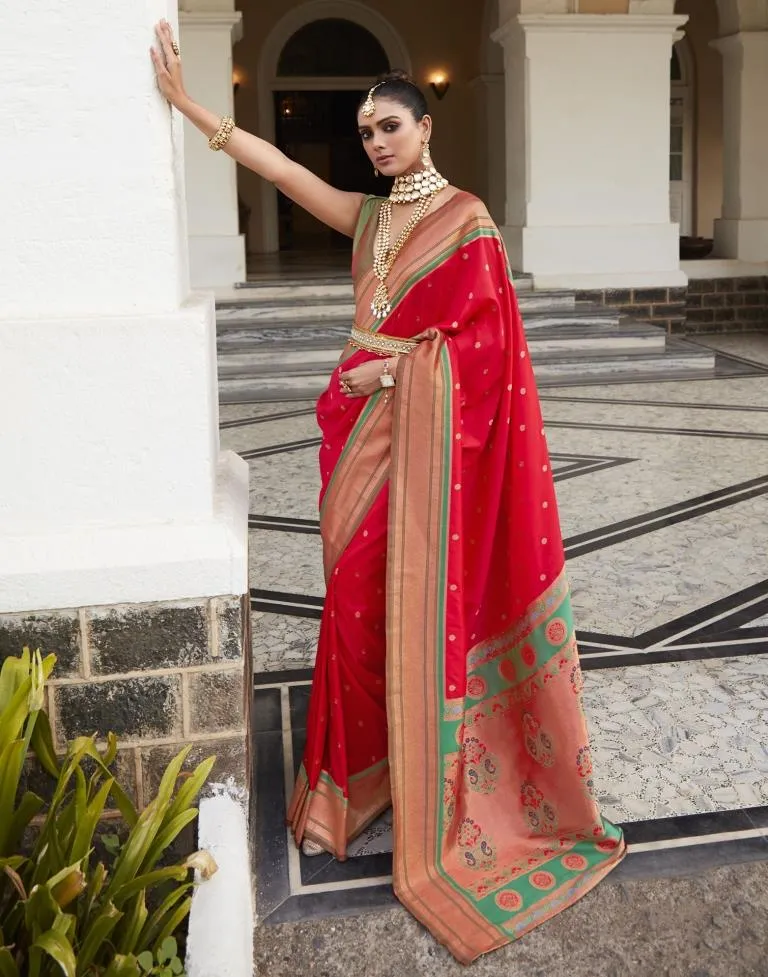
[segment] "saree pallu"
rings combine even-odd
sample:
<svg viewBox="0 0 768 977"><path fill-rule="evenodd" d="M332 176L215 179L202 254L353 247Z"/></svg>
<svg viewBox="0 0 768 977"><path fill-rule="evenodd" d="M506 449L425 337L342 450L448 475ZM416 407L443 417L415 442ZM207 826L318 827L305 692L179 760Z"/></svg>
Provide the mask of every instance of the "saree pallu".
<svg viewBox="0 0 768 977"><path fill-rule="evenodd" d="M484 206L470 194L459 193L427 216L404 247L388 283L394 309L383 323L371 316L373 246L380 201L372 197L364 204L355 244L356 335L370 336L369 348L411 340L414 348L400 360L394 398L347 399L339 390L338 370L317 407L323 433L321 519L327 592L308 718L307 748L288 815L297 841L308 836L342 859L348 843L391 804L394 812L394 888L399 899L462 963L506 944L575 902L618 864L625 850L621 831L601 817L594 795L589 743L581 701L582 686L553 480L534 378L503 243ZM346 371L378 354L358 348L342 364Z"/></svg>

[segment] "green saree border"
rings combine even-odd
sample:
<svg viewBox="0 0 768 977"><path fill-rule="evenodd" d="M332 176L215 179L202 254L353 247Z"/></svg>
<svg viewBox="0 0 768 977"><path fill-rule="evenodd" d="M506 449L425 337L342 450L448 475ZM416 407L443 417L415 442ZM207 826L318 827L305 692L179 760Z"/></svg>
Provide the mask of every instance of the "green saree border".
<svg viewBox="0 0 768 977"><path fill-rule="evenodd" d="M391 315L415 286L419 284L445 262L455 255L461 248L480 239L495 239L504 246L503 240L497 229L491 226L482 226L473 228L446 248L428 263L419 268L400 288L391 301ZM388 317L376 321L372 328L372 332L380 332ZM508 278L512 283L512 272L507 258L506 263Z"/></svg>
<svg viewBox="0 0 768 977"><path fill-rule="evenodd" d="M334 470L330 478L319 509L321 519L326 507L326 502L329 497L343 462L351 450L364 427L377 405L383 391L376 391L369 399L357 420L334 467Z"/></svg>

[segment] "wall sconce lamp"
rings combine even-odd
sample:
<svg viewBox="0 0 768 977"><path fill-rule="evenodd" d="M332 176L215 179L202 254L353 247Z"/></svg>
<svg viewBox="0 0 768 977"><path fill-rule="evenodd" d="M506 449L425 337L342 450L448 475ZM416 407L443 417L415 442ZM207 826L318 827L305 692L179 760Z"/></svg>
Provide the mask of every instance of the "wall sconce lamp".
<svg viewBox="0 0 768 977"><path fill-rule="evenodd" d="M233 71L232 81L233 85L233 93L236 94L241 86L243 79L243 75L239 68L235 67Z"/></svg>
<svg viewBox="0 0 768 977"><path fill-rule="evenodd" d="M430 85L438 100L442 100L447 93L450 87L450 82L447 76L444 72L435 72L430 76L429 81Z"/></svg>

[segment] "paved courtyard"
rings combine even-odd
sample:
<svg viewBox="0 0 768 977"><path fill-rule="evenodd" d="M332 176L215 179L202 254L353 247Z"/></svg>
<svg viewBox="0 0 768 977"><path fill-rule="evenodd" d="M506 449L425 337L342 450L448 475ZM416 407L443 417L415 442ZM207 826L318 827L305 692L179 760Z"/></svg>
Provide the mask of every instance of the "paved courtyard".
<svg viewBox="0 0 768 977"><path fill-rule="evenodd" d="M478 974L684 975L710 977L766 974L768 847L768 336L735 335L699 339L736 359L744 376L725 371L722 379L547 387L542 400L557 484L584 669L598 791L605 814L626 829L631 854L609 881L575 907L515 946L476 965ZM389 825L386 817L359 840L354 857L342 865L329 858L305 859L289 843L284 823L285 795L303 747L307 697L324 589L317 519L317 434L312 403L222 407L222 446L240 452L251 463L251 575L254 653L258 871L257 973L275 975L301 972L394 974L459 973L446 954L395 905L389 886L391 866Z"/></svg>

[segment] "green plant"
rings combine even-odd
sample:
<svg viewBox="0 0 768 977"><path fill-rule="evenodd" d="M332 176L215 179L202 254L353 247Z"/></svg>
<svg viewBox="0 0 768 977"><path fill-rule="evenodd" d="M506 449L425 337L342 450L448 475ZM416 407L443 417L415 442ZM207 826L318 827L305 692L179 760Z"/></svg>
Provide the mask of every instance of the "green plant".
<svg viewBox="0 0 768 977"><path fill-rule="evenodd" d="M168 937L157 951L156 960L153 956L151 951L145 951L139 955L138 962L144 974L159 977L173 977L183 974L183 965L178 955L178 948L176 940L172 937Z"/></svg>
<svg viewBox="0 0 768 977"><path fill-rule="evenodd" d="M118 977L139 977L180 973L175 941L170 956L171 938L185 920L191 906L192 870L198 868L205 879L217 869L211 858L200 852L170 867L161 863L179 834L198 814L193 804L216 759L205 760L177 786L189 749L184 750L167 766L155 798L140 813L109 770L117 754L117 740L111 734L100 751L94 737L81 737L70 743L63 758L56 755L47 714L43 711L45 683L53 671L56 659L25 650L20 658L6 658L0 671L0 977ZM106 844L116 855L109 868L94 855L94 839L110 797L117 808L128 831L125 841ZM20 787L30 752L52 781L50 801Z"/></svg>

